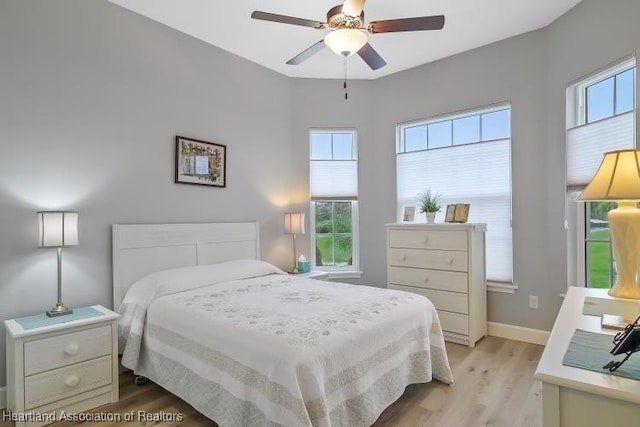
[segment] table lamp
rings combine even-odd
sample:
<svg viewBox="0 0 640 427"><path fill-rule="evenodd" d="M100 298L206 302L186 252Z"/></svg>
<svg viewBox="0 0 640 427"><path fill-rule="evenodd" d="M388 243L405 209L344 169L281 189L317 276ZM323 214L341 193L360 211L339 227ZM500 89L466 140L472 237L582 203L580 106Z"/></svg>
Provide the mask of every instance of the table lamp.
<svg viewBox="0 0 640 427"><path fill-rule="evenodd" d="M640 265L640 210L636 207L640 198L640 150L620 150L605 153L601 164L595 175L576 201L593 201L616 202L617 208L610 210L607 215L614 258L616 262L617 274L617 281L609 291L609 295L623 298L640 299L640 288L637 282L637 276Z"/></svg>
<svg viewBox="0 0 640 427"><path fill-rule="evenodd" d="M42 211L37 213L39 236L38 246L42 248L49 248L53 247L57 248L57 302L55 307L46 312L47 316L53 317L70 314L74 311L65 306L62 301L62 248L68 246L73 246L78 245L78 212L50 211Z"/></svg>
<svg viewBox="0 0 640 427"><path fill-rule="evenodd" d="M305 232L304 224L305 220L305 213L284 213L284 234L293 234L293 269L289 272L295 274L299 272L297 266L296 239L296 234L304 234Z"/></svg>

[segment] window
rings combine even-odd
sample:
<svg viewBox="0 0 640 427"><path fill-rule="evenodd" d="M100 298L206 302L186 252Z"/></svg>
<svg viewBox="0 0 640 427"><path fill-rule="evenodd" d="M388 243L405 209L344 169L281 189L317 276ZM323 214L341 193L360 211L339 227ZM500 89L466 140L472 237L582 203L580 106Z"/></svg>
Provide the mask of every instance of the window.
<svg viewBox="0 0 640 427"><path fill-rule="evenodd" d="M567 126L566 155L567 213L575 212L571 215L566 215L569 234L569 282L588 287L610 288L616 279L616 270L610 239L607 218L607 214L616 204L601 202L575 203L574 200L589 182L597 170L605 153L609 151L634 148L635 108L635 58L630 58L573 84L567 88Z"/></svg>
<svg viewBox="0 0 640 427"><path fill-rule="evenodd" d="M397 126L397 218L401 223L404 206L418 206L417 197L428 188L432 191L442 195L442 207L437 220L443 222L446 205L450 203L470 203L469 222L488 223L486 239L487 277L491 282L513 283L511 212L510 105L503 104L499 106ZM424 214L419 214L416 221L425 222Z"/></svg>
<svg viewBox="0 0 640 427"><path fill-rule="evenodd" d="M311 235L312 247L312 262L315 268L330 272L330 277L359 277L358 252L358 211L357 148L355 131L312 130L310 134L310 184L312 223Z"/></svg>
<svg viewBox="0 0 640 427"><path fill-rule="evenodd" d="M590 123L616 115L630 111L634 109L634 96L635 68L630 68L598 82L587 86L586 89L586 123Z"/></svg>

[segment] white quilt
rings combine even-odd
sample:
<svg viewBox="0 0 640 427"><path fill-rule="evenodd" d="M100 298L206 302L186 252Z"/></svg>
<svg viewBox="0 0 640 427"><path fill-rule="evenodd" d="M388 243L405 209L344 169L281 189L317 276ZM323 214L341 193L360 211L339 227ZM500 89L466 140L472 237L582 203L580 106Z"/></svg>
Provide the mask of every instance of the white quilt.
<svg viewBox="0 0 640 427"><path fill-rule="evenodd" d="M120 349L123 353L122 364L147 377L181 397L222 426L367 426L373 423L382 411L402 394L407 385L438 379L448 384L453 381L444 346L443 336L435 309L429 300L418 295L386 289L326 282L286 275L270 264L247 260L200 267L191 267L156 273L134 284L127 293L120 310Z"/></svg>

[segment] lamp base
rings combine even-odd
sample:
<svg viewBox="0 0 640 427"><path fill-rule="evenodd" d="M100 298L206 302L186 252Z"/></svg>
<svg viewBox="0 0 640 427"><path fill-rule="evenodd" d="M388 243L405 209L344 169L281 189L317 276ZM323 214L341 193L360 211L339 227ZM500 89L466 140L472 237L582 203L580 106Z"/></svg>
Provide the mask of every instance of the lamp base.
<svg viewBox="0 0 640 427"><path fill-rule="evenodd" d="M56 317L71 314L73 313L73 310L61 304L47 311L46 314L49 317Z"/></svg>
<svg viewBox="0 0 640 427"><path fill-rule="evenodd" d="M624 284L618 283L613 286L608 292L609 295L614 297L630 299L640 300L640 287L633 283L628 283Z"/></svg>
<svg viewBox="0 0 640 427"><path fill-rule="evenodd" d="M636 208L636 203L627 201L619 201L617 208L609 211L608 216L609 228L614 258L616 260L617 280L615 284L609 291L609 295L621 298L640 299L640 288L637 283L637 276L640 265L640 209Z"/></svg>

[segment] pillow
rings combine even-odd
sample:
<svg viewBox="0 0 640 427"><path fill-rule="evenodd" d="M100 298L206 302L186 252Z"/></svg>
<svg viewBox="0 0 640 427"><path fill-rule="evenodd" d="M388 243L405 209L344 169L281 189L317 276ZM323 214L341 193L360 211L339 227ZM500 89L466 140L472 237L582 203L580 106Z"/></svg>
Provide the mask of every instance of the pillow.
<svg viewBox="0 0 640 427"><path fill-rule="evenodd" d="M123 305L133 304L145 307L155 298L217 283L263 276L271 274L286 274L277 267L269 263L258 260L244 259L246 260L236 260L209 265L191 266L169 269L150 274L135 282L128 290L123 300Z"/></svg>

